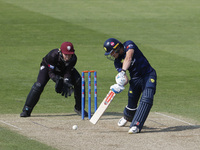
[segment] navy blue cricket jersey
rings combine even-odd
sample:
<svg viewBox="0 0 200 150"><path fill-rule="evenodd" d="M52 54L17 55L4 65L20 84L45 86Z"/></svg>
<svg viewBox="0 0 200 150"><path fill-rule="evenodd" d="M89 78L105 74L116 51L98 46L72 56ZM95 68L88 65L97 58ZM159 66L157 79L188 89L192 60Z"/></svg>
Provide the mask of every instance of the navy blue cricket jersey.
<svg viewBox="0 0 200 150"><path fill-rule="evenodd" d="M129 68L128 67L129 74L130 72L130 77L133 79L140 77L142 77L147 74L154 70L153 69L146 58L134 42L129 40L123 43L124 49L124 53L121 55L116 59L115 58L114 64L117 71L120 72L122 69L123 58L124 60L126 56L126 52L130 49L134 49L134 53L133 56L132 61Z"/></svg>

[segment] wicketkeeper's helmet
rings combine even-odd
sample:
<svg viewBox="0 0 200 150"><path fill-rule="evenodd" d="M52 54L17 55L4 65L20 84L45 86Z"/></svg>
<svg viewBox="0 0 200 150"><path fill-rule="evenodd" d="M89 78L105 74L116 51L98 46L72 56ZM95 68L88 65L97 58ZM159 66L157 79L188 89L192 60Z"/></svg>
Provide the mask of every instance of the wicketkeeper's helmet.
<svg viewBox="0 0 200 150"><path fill-rule="evenodd" d="M113 50L116 50L116 53L118 53L120 47L121 48L123 46L121 42L114 38L110 38L108 39L104 42L104 46L105 54L106 56L110 54Z"/></svg>

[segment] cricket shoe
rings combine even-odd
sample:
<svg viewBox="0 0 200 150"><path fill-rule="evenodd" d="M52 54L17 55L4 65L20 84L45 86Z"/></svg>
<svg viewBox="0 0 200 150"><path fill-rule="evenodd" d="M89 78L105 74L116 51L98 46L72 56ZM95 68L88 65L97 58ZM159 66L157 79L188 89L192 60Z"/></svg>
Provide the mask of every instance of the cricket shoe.
<svg viewBox="0 0 200 150"><path fill-rule="evenodd" d="M118 126L120 127L125 126L128 121L123 117L118 121Z"/></svg>
<svg viewBox="0 0 200 150"><path fill-rule="evenodd" d="M129 129L128 133L131 134L139 133L140 131L138 127L137 126L133 126Z"/></svg>
<svg viewBox="0 0 200 150"><path fill-rule="evenodd" d="M26 106L24 106L24 107L21 114L20 113L20 117L30 117L31 115L32 109L30 107Z"/></svg>
<svg viewBox="0 0 200 150"><path fill-rule="evenodd" d="M20 115L20 117L30 117L30 113L26 111L23 111Z"/></svg>
<svg viewBox="0 0 200 150"><path fill-rule="evenodd" d="M77 110L75 107L74 110L80 117L82 113L82 111L81 110ZM88 117L88 113L84 110L84 117Z"/></svg>

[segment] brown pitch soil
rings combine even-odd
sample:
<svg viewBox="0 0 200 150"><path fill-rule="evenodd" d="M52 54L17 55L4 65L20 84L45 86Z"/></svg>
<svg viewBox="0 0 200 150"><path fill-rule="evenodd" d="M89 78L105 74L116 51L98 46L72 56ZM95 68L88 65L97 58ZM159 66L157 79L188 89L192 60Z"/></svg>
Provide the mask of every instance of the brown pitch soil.
<svg viewBox="0 0 200 150"><path fill-rule="evenodd" d="M151 150L196 150L200 148L200 127L199 123L195 121L170 114L166 114L155 112L151 112L146 121L143 129L141 133L137 134L128 134L129 127L130 123L129 123L124 127L118 127L117 124L118 120L121 118L122 114L118 113L105 113L98 123L95 125L91 124L87 118L85 120L81 120L81 117L74 114L34 114L28 118L20 118L19 114L13 115L0 115L0 126L9 128L11 130L28 137L51 146L59 150L89 150L93 149L98 150L128 150L132 149ZM73 131L72 127L73 125L77 125L78 129Z"/></svg>

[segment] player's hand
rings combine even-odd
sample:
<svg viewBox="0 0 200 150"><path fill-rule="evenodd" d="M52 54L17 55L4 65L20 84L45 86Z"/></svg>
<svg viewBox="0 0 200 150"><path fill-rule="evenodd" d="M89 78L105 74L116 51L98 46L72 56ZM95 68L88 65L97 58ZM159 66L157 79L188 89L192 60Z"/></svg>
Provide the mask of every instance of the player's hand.
<svg viewBox="0 0 200 150"><path fill-rule="evenodd" d="M115 84L111 86L110 89L117 94L121 92L126 88L117 84Z"/></svg>
<svg viewBox="0 0 200 150"><path fill-rule="evenodd" d="M123 86L128 83L128 78L125 73L125 71L122 71L118 73L115 78L117 84L121 86Z"/></svg>

